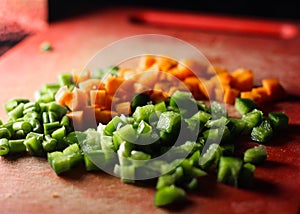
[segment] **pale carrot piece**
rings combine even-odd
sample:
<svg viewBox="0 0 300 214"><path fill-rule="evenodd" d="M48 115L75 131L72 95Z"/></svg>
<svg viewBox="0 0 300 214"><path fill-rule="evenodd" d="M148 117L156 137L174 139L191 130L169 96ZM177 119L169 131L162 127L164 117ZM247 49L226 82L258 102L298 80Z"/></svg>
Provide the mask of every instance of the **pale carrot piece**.
<svg viewBox="0 0 300 214"><path fill-rule="evenodd" d="M87 128L92 128L92 127L96 128L98 124L96 120L95 113L95 107L93 106L87 106L84 108L83 117L84 117L83 122L84 123L83 126L84 130L89 129Z"/></svg>
<svg viewBox="0 0 300 214"><path fill-rule="evenodd" d="M68 112L66 115L72 120L73 124L75 130L82 131L86 130L87 128L96 127L97 127L97 123L95 117L95 108L90 106L86 106L83 110L77 111Z"/></svg>
<svg viewBox="0 0 300 214"><path fill-rule="evenodd" d="M118 77L113 76L109 77L107 81L106 88L107 93L111 95L115 94L115 93L123 82L124 80L125 79Z"/></svg>
<svg viewBox="0 0 300 214"><path fill-rule="evenodd" d="M100 90L91 90L90 93L90 102L92 106L106 107L105 106L106 102L106 98L107 94L106 95L106 90L102 90L104 89Z"/></svg>
<svg viewBox="0 0 300 214"><path fill-rule="evenodd" d="M58 104L62 105L66 105L66 103L69 103L73 98L73 93L70 92L67 86L64 86L60 88L55 95L55 100Z"/></svg>
<svg viewBox="0 0 300 214"><path fill-rule="evenodd" d="M84 115L83 117L84 111L82 110L80 111L76 111L68 112L66 115L72 120L74 127L75 130L80 130L78 131L84 130Z"/></svg>
<svg viewBox="0 0 300 214"><path fill-rule="evenodd" d="M220 88L216 87L214 90L213 99L219 102L222 102L224 99L224 90Z"/></svg>
<svg viewBox="0 0 300 214"><path fill-rule="evenodd" d="M139 70L143 71L147 70L152 66L153 66L154 63L155 65L156 59L154 56L150 55L148 55L141 57L141 58L139 62L137 70Z"/></svg>
<svg viewBox="0 0 300 214"><path fill-rule="evenodd" d="M160 72L159 75L158 81L172 81L175 77L171 74L167 72Z"/></svg>
<svg viewBox="0 0 300 214"><path fill-rule="evenodd" d="M252 89L253 85L254 74L253 73L251 70L243 69L244 68L240 68L235 70L231 73L232 78L231 87L237 89L241 91L249 91Z"/></svg>
<svg viewBox="0 0 300 214"><path fill-rule="evenodd" d="M264 79L262 80L262 84L265 89L271 100L278 100L284 98L286 94L284 89L277 78L271 78L269 79Z"/></svg>
<svg viewBox="0 0 300 214"><path fill-rule="evenodd" d="M115 105L115 109L118 114L120 114L129 115L131 112L131 102L127 101L126 102L122 102Z"/></svg>
<svg viewBox="0 0 300 214"><path fill-rule="evenodd" d="M161 81L159 82L158 82L154 85L153 90L156 91L160 91L165 92L169 91L169 89L173 86L175 86L175 84L170 83L172 82L166 81Z"/></svg>
<svg viewBox="0 0 300 214"><path fill-rule="evenodd" d="M126 80L134 78L135 74L136 76L138 72L134 70L126 68L120 68L118 72L118 77L122 78Z"/></svg>
<svg viewBox="0 0 300 214"><path fill-rule="evenodd" d="M72 98L73 99L65 100L65 105L72 111L80 110L84 109L85 105L86 107L88 103L88 97L85 92L79 89L75 88L74 89L72 92L73 95Z"/></svg>
<svg viewBox="0 0 300 214"><path fill-rule="evenodd" d="M75 69L70 72L72 73L74 82L77 84L86 80L87 80L91 78L91 72L89 70L85 69L86 70L79 69Z"/></svg>
<svg viewBox="0 0 300 214"><path fill-rule="evenodd" d="M104 83L99 79L90 79L83 81L78 84L79 88L80 89L88 94L89 94L90 90L98 90L106 88L104 87Z"/></svg>
<svg viewBox="0 0 300 214"><path fill-rule="evenodd" d="M148 86L142 84L138 82L135 83L134 84L134 91L136 94L140 94L145 92L150 91L153 89Z"/></svg>
<svg viewBox="0 0 300 214"><path fill-rule="evenodd" d="M226 89L225 87L224 95L224 99L223 101L228 104L234 104L235 100L239 95L240 92L236 89L228 87Z"/></svg>
<svg viewBox="0 0 300 214"><path fill-rule="evenodd" d="M147 86L151 88L153 88L154 84L158 81L159 75L160 72L150 71L144 71L146 72L141 72L137 77L138 80L137 81L141 84Z"/></svg>

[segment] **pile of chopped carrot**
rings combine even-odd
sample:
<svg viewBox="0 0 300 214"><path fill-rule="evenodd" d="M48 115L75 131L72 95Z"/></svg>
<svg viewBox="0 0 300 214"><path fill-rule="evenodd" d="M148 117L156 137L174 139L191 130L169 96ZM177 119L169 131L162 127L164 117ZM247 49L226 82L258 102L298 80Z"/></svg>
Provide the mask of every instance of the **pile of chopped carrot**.
<svg viewBox="0 0 300 214"><path fill-rule="evenodd" d="M146 55L140 59L136 69L120 68L116 76L110 75L104 80L92 78L91 72L87 71L72 74L74 81L78 87L71 90L66 86L59 89L56 95L56 100L59 104L66 105L71 111L68 115L74 120L78 120L79 124L86 124L91 117L95 117L97 122L106 123L110 121L113 116L120 114L130 115L131 111L131 101L134 96L141 93L149 95L152 102L157 103L166 99L172 95L177 90L186 91L190 91L197 100L214 100L228 104L234 104L236 97L249 98L260 104L271 102L284 98L285 92L279 80L275 78L263 79L261 86L254 87L254 74L251 70L240 68L230 72L225 68L212 66L189 60L176 61L170 58L163 56L158 56ZM80 127L83 129L87 127Z"/></svg>

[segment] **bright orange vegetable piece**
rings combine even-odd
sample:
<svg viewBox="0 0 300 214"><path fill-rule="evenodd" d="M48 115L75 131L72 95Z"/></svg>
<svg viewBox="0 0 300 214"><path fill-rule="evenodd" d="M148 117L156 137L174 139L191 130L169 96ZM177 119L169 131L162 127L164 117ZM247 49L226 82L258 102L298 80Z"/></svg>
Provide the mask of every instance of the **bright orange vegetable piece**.
<svg viewBox="0 0 300 214"><path fill-rule="evenodd" d="M286 94L285 91L277 78L271 78L269 79L264 79L262 80L262 84L265 89L271 100L278 100L284 98Z"/></svg>
<svg viewBox="0 0 300 214"><path fill-rule="evenodd" d="M107 81L106 88L107 93L111 95L115 94L115 93L123 82L124 80L125 79L118 77L113 76L109 77Z"/></svg>
<svg viewBox="0 0 300 214"><path fill-rule="evenodd" d="M117 115L117 113L113 111L109 110L101 110L100 108L96 108L95 111L95 116L96 120L98 123L107 124L113 117Z"/></svg>
<svg viewBox="0 0 300 214"><path fill-rule="evenodd" d="M201 79L200 78L199 86L198 84L199 89L202 94L207 99L209 99L209 92L207 88L207 85L209 85L207 80Z"/></svg>
<svg viewBox="0 0 300 214"><path fill-rule="evenodd" d="M233 105L235 101L235 100L239 95L240 92L236 89L228 87L226 89L225 87L224 95L224 99L223 101L228 104L232 104Z"/></svg>
<svg viewBox="0 0 300 214"><path fill-rule="evenodd" d="M220 72L222 73L218 73L217 76L218 77L223 90L224 92L226 88L230 87L230 85L232 81L232 77L229 73L225 72Z"/></svg>
<svg viewBox="0 0 300 214"><path fill-rule="evenodd" d="M185 78L184 82L185 84L189 89L194 96L196 100L197 99L200 100L200 99L204 99L205 97L202 92L201 92L199 88L200 80L199 81L198 77L193 76Z"/></svg>
<svg viewBox="0 0 300 214"><path fill-rule="evenodd" d="M251 91L251 92L259 95L260 97L261 98L257 99L257 103L261 104L266 102L270 101L270 97L267 92L267 90L263 87L255 87L257 88L253 88Z"/></svg>
<svg viewBox="0 0 300 214"><path fill-rule="evenodd" d="M55 95L55 99L58 104L62 105L66 105L66 103L68 103L72 102L73 98L73 93L70 92L67 86L64 86L60 88Z"/></svg>
<svg viewBox="0 0 300 214"><path fill-rule="evenodd" d="M241 91L240 97L243 98L247 98L252 100L256 102L256 103L260 103L262 102L261 97L261 95L252 91L243 91L242 93Z"/></svg>
<svg viewBox="0 0 300 214"><path fill-rule="evenodd" d="M144 56L140 59L138 67L138 70L142 70L143 71L147 70L152 66L155 64L156 60L157 59L153 56L151 55L148 55Z"/></svg>
<svg viewBox="0 0 300 214"><path fill-rule="evenodd" d="M252 87L253 87L253 83L254 75L252 71L250 70L240 68L235 70L231 73L232 78L231 87L237 89L241 91L251 91Z"/></svg>
<svg viewBox="0 0 300 214"><path fill-rule="evenodd" d="M107 94L106 95L106 90L102 90L104 89L100 90L91 90L90 93L90 102L92 106L94 106L105 107L106 102L106 98Z"/></svg>
<svg viewBox="0 0 300 214"><path fill-rule="evenodd" d="M156 64L158 65L159 71L163 71L166 72L175 67L176 65L177 67L177 61L174 60L168 57L160 56L158 57L156 57Z"/></svg>

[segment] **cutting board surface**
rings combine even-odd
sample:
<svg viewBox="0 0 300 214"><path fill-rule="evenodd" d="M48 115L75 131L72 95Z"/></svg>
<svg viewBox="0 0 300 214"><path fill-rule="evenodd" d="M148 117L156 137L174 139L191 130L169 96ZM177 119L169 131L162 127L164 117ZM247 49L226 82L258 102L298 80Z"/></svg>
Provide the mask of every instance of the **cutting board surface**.
<svg viewBox="0 0 300 214"><path fill-rule="evenodd" d="M18 97L26 97L33 99L34 91L40 88L43 84L56 81L57 74L76 68L85 66L95 53L107 45L124 37L147 33L164 34L176 37L190 43L198 48L208 59L212 64L224 66L230 70L240 67L252 69L255 75L255 83L259 84L261 79L267 77L278 77L290 96L284 101L267 107L268 110L283 111L290 117L290 128L266 146L269 156L265 164L258 167L255 173L255 188L250 190L238 189L215 182L211 176L200 180L200 187L197 192L189 193L188 201L185 205L179 204L167 209L156 208L153 204L155 189L149 185L138 184L134 185L122 183L119 179L101 172L89 173L80 168L76 169L61 176L56 176L45 159L26 156L4 158L0 158L0 197L1 213L167 213L171 212L194 213L298 213L300 209L300 110L300 86L299 82L300 60L300 37L289 40L274 38L207 32L199 30L163 28L133 24L129 22L129 15L138 10L132 9L111 9L97 12L51 24L48 29L31 36L5 54L0 60L0 104L2 105L11 98ZM53 46L53 50L49 52L40 52L39 45L45 41L50 41ZM5 112L1 107L0 116L5 120Z"/></svg>

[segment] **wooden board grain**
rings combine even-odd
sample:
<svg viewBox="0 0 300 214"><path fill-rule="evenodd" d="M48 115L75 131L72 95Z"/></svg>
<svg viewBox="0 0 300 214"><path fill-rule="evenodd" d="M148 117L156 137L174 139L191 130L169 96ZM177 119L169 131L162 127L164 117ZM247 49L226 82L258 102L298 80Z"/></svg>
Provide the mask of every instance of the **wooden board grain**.
<svg viewBox="0 0 300 214"><path fill-rule="evenodd" d="M238 189L217 183L210 177L200 180L200 189L194 193L189 193L187 205L178 204L168 209L155 208L153 204L155 189L147 185L131 185L122 183L119 179L104 173L87 173L81 167L60 177L56 176L45 159L26 156L0 159L0 199L1 213L171 213L297 213L300 209L300 134L300 86L299 82L300 58L300 38L285 40L271 38L218 33L195 30L187 30L138 25L129 22L129 16L138 9L121 8L100 11L50 25L48 29L31 36L8 52L0 60L0 105L13 97L24 97L33 98L34 91L40 88L43 84L56 81L57 74L71 69L85 66L95 53L110 43L122 38L133 35L150 33L170 35L188 42L196 46L213 64L225 66L231 70L238 67L251 68L255 74L255 81L258 85L263 77L278 77L289 94L289 99L271 106L266 106L266 110L286 111L290 118L290 126L289 130L278 136L266 147L269 155L266 163L258 167L255 173L256 188L252 190ZM41 53L38 46L45 41L50 41L53 46L53 51ZM5 121L5 112L1 108L0 115Z"/></svg>

